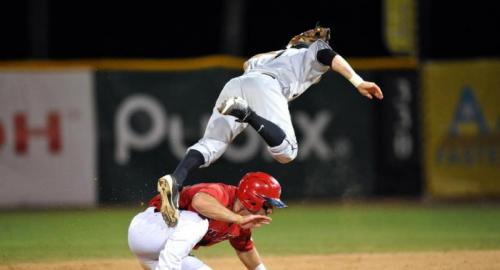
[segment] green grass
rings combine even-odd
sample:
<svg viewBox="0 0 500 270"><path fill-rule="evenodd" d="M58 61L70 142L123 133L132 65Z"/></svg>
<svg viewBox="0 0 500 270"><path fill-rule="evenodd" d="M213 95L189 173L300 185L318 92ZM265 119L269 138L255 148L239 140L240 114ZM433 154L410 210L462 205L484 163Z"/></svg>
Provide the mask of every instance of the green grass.
<svg viewBox="0 0 500 270"><path fill-rule="evenodd" d="M17 261L30 261L91 258L100 258L123 257L131 256L127 244L127 231L129 222L138 210L134 209L99 209L101 210L70 211L4 212L0 212L0 262Z"/></svg>
<svg viewBox="0 0 500 270"><path fill-rule="evenodd" d="M273 223L255 231L254 239L260 252L267 255L367 252L441 250L474 249L500 249L500 205L423 206L415 205L363 205L349 206L336 204L331 206L324 205L320 206L294 205L287 209L278 210L273 216ZM0 212L0 262L78 259L93 258L132 258L127 246L127 230L129 222L139 209L99 209L101 210L72 211ZM201 248L198 255L210 257L233 254L232 250L226 242L211 248Z"/></svg>

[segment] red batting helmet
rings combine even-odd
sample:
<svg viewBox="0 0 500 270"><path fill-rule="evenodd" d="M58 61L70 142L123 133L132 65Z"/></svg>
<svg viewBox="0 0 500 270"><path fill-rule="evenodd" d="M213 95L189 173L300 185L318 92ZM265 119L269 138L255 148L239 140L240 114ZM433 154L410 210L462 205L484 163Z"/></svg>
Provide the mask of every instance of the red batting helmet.
<svg viewBox="0 0 500 270"><path fill-rule="evenodd" d="M277 180L268 174L263 172L250 172L243 176L238 186L237 197L245 208L252 212L256 212L265 207L272 207L281 208L288 207L280 199L281 191L281 187Z"/></svg>

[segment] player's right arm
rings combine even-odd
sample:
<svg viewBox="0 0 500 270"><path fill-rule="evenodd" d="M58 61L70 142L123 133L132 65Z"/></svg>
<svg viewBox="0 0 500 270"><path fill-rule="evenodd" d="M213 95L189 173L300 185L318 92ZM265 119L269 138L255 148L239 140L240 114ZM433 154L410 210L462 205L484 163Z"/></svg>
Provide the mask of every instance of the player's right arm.
<svg viewBox="0 0 500 270"><path fill-rule="evenodd" d="M381 89L375 83L363 80L354 70L350 64L340 55L334 51L327 45L323 42L317 41L316 48L318 49L316 53L316 60L326 66L330 66L332 70L340 74L354 85L360 94L368 98L372 99L374 95L378 99L383 99L383 95Z"/></svg>
<svg viewBox="0 0 500 270"><path fill-rule="evenodd" d="M345 78L349 80L357 89L360 94L368 98L372 99L374 95L378 100L383 98L382 92L378 85L373 82L366 81L361 78L353 69L349 63L341 56L337 54L332 60L330 65L333 70L341 74Z"/></svg>
<svg viewBox="0 0 500 270"><path fill-rule="evenodd" d="M194 209L200 214L208 218L225 222L230 223L236 223L241 227L245 229L249 229L259 227L263 224L268 224L271 220L269 217L261 215L247 215L243 216L236 213L227 208L216 199L216 198L209 194L204 192L199 192L194 195L191 204Z"/></svg>

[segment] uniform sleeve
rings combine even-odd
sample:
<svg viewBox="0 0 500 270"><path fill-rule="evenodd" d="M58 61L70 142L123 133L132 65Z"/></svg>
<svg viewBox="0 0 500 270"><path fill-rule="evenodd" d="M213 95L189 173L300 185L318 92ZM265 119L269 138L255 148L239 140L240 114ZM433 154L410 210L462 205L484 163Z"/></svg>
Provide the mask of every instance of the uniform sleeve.
<svg viewBox="0 0 500 270"><path fill-rule="evenodd" d="M315 55L319 52L318 51L325 49L333 50L329 44L320 39L318 39L318 40L311 44L308 49L310 51Z"/></svg>
<svg viewBox="0 0 500 270"><path fill-rule="evenodd" d="M161 206L161 198L159 194L155 196L149 201L148 205L153 207L155 207L156 210L160 210Z"/></svg>
<svg viewBox="0 0 500 270"><path fill-rule="evenodd" d="M318 58L318 52L323 51L323 52L328 50L333 51L329 44L322 40L318 40L309 46L306 52L306 56L305 57L306 61L304 63L306 71L308 69L306 80L312 81L312 83L317 83L319 80L322 74L329 70L330 64L326 65L322 62L328 62L328 60L325 61L324 59L321 61Z"/></svg>
<svg viewBox="0 0 500 270"><path fill-rule="evenodd" d="M222 205L227 206L229 205L229 196L222 186L215 184L211 184L199 190L198 192L201 192L209 194L222 204Z"/></svg>
<svg viewBox="0 0 500 270"><path fill-rule="evenodd" d="M249 230L242 230L239 236L234 238L231 238L229 241L233 248L237 250L242 252L246 252L252 250L254 246L253 241L251 237L251 231Z"/></svg>
<svg viewBox="0 0 500 270"><path fill-rule="evenodd" d="M284 51L282 50L278 51L273 51L256 55L246 61L244 65L245 72L251 71L251 70L263 65L267 63L275 58L281 53Z"/></svg>

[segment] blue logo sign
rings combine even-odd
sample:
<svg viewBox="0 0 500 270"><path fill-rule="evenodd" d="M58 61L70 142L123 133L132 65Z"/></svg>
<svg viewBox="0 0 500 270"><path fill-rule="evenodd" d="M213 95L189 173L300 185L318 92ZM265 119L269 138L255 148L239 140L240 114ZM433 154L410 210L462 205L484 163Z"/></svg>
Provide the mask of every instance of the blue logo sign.
<svg viewBox="0 0 500 270"><path fill-rule="evenodd" d="M437 163L443 165L478 165L476 164L498 165L500 160L498 156L500 149L500 118L498 120L494 131L490 129L482 111L480 104L476 98L472 87L466 86L463 89L452 120L448 129L448 133L438 147L436 154ZM477 127L477 134L464 134L460 132L461 125L471 125Z"/></svg>

